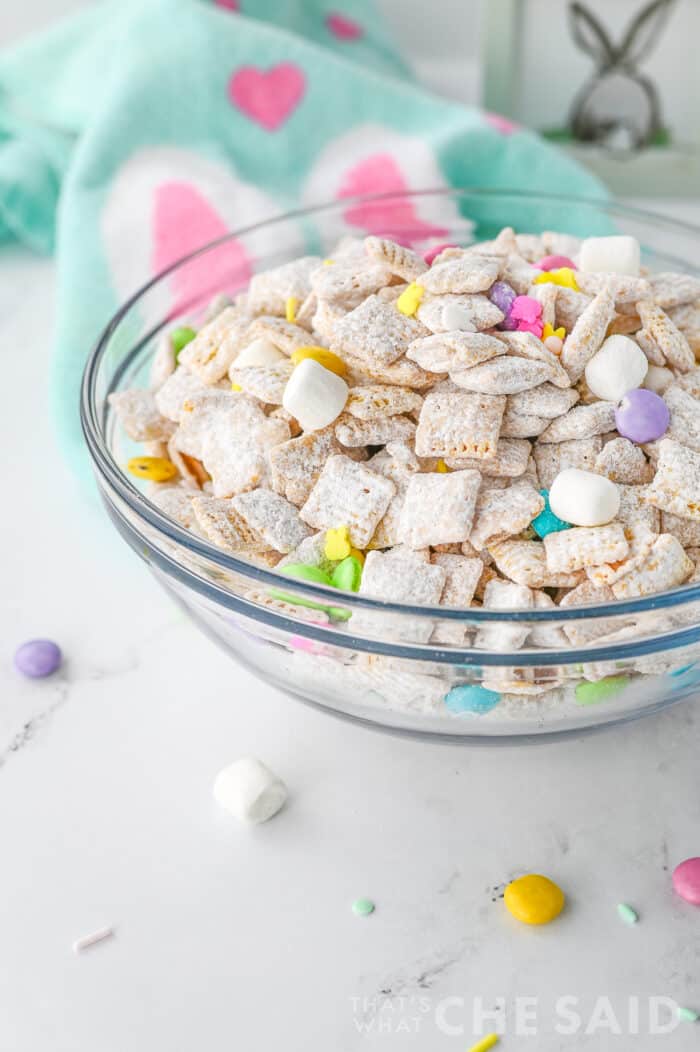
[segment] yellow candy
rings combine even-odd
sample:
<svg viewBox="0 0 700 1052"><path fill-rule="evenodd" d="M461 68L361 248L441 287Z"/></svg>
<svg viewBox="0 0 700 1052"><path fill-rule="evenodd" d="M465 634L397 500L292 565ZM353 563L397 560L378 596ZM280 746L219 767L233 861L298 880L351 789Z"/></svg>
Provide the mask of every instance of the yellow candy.
<svg viewBox="0 0 700 1052"><path fill-rule="evenodd" d="M344 559L351 554L352 548L349 537L349 531L347 526L342 526L338 528L327 530L325 539L324 554L327 559L331 561L339 561Z"/></svg>
<svg viewBox="0 0 700 1052"><path fill-rule="evenodd" d="M438 460L436 467L436 471L439 473L450 473L450 469L442 458Z"/></svg>
<svg viewBox="0 0 700 1052"><path fill-rule="evenodd" d="M359 550L355 548L350 548L350 555L357 559L361 566L364 566L365 561L365 557L364 553Z"/></svg>
<svg viewBox="0 0 700 1052"><path fill-rule="evenodd" d="M570 267L563 267L557 269L545 272L537 276L534 280L534 284L553 283L560 286L569 288L575 291L580 291L579 287L576 280L575 273Z"/></svg>
<svg viewBox="0 0 700 1052"><path fill-rule="evenodd" d="M334 265L335 261L333 259L327 258L322 261L322 265L327 266Z"/></svg>
<svg viewBox="0 0 700 1052"><path fill-rule="evenodd" d="M238 392L242 391L242 388L240 384L233 382L231 385L231 391Z"/></svg>
<svg viewBox="0 0 700 1052"><path fill-rule="evenodd" d="M541 925L549 923L561 913L565 902L564 894L558 886L542 875L532 874L517 878L505 888L504 902L511 915L523 923L530 925Z"/></svg>
<svg viewBox="0 0 700 1052"><path fill-rule="evenodd" d="M549 337L555 336L563 340L566 335L566 330L562 325L556 329L549 323L545 323L543 328L542 339L543 341Z"/></svg>
<svg viewBox="0 0 700 1052"><path fill-rule="evenodd" d="M128 471L140 478L156 482L163 482L171 480L179 473L174 463L165 458L150 456L139 456L130 459L127 465Z"/></svg>
<svg viewBox="0 0 700 1052"><path fill-rule="evenodd" d="M313 359L325 368L339 376L343 376L348 371L345 362L330 350L319 346L305 346L296 349L291 356L291 360L295 366L307 359Z"/></svg>
<svg viewBox="0 0 700 1052"><path fill-rule="evenodd" d="M415 314L421 302L425 290L424 287L414 282L409 285L399 297L396 302L397 309L405 315L410 316Z"/></svg>
<svg viewBox="0 0 700 1052"><path fill-rule="evenodd" d="M298 297L291 296L286 299L285 308L286 321L293 324L296 320L296 311L299 304Z"/></svg>

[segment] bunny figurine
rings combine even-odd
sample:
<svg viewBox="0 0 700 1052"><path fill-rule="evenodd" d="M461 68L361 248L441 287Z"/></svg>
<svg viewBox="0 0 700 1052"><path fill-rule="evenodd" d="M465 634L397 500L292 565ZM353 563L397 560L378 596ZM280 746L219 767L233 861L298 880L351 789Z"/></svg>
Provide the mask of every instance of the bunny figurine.
<svg viewBox="0 0 700 1052"><path fill-rule="evenodd" d="M577 95L571 108L570 127L575 139L607 145L614 149L633 150L647 146L662 129L660 102L654 83L638 71L637 66L652 51L675 0L652 0L631 21L620 43L616 45L596 17L579 2L573 2L568 6L572 35L577 45L595 60L597 69Z"/></svg>

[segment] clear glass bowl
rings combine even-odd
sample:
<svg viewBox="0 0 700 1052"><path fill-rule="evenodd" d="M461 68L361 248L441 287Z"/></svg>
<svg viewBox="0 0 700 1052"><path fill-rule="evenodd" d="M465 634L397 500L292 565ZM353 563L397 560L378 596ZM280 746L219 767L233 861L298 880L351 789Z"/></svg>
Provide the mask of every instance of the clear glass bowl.
<svg viewBox="0 0 700 1052"><path fill-rule="evenodd" d="M505 224L522 231L558 230L582 236L623 231L639 238L645 266L653 270L683 270L700 274L700 229L607 202L475 189L349 199L279 218L230 234L176 263L133 296L111 320L90 357L84 375L81 410L84 431L102 498L115 528L195 623L238 661L274 685L331 713L393 731L450 741L549 739L650 714L693 694L700 684L700 586L606 606L511 612L414 607L374 601L293 580L226 554L164 516L148 498L141 484L123 471L127 458L140 450L129 447L107 402L110 392L148 384L148 371L160 333L184 320L199 322L214 294L235 292L246 286L250 274L311 252L325 255L342 234L385 233L420 249L439 241L462 243L490 238ZM484 686L493 693L478 695L496 706L481 714L455 712L463 686ZM512 648L528 632L521 649Z"/></svg>

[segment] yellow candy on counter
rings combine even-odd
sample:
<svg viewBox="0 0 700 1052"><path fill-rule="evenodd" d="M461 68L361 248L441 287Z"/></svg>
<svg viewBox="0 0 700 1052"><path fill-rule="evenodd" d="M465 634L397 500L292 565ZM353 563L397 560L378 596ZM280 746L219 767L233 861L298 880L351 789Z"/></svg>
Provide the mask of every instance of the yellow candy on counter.
<svg viewBox="0 0 700 1052"><path fill-rule="evenodd" d="M286 321L290 323L295 323L296 319L296 313L299 303L298 297L290 296L286 299L285 310Z"/></svg>
<svg viewBox="0 0 700 1052"><path fill-rule="evenodd" d="M518 920L527 925L541 925L549 923L559 915L564 907L565 899L563 892L558 886L546 877L535 874L528 874L513 881L505 888L504 899L506 909Z"/></svg>
<svg viewBox="0 0 700 1052"><path fill-rule="evenodd" d="M127 465L129 472L140 478L156 482L163 482L170 481L178 474L178 470L174 463L165 458L150 456L138 456L130 459Z"/></svg>
<svg viewBox="0 0 700 1052"><path fill-rule="evenodd" d="M323 367L341 377L345 375L347 371L347 367L344 361L331 351L326 348L318 346L305 346L296 349L291 356L292 363L296 366L306 359L310 359L314 360Z"/></svg>
<svg viewBox="0 0 700 1052"><path fill-rule="evenodd" d="M404 291L398 298L396 302L397 309L406 316L411 316L415 314L422 300L425 290L423 286L413 282Z"/></svg>
<svg viewBox="0 0 700 1052"><path fill-rule="evenodd" d="M342 526L337 528L327 529L325 539L324 554L327 559L331 561L339 561L344 559L352 553L352 547L350 541L348 526Z"/></svg>
<svg viewBox="0 0 700 1052"><path fill-rule="evenodd" d="M574 272L570 267L562 267L554 270L544 272L538 275L534 280L533 284L538 284L553 283L560 286L569 288L575 291L580 291Z"/></svg>

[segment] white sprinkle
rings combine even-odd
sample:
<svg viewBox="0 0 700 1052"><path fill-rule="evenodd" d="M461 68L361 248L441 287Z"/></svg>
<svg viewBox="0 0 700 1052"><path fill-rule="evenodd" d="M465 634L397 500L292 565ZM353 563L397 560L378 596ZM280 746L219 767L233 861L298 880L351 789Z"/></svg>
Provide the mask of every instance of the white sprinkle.
<svg viewBox="0 0 700 1052"><path fill-rule="evenodd" d="M73 950L76 954L81 952L114 935L114 929L110 926L96 930L92 933L75 940L73 944Z"/></svg>

